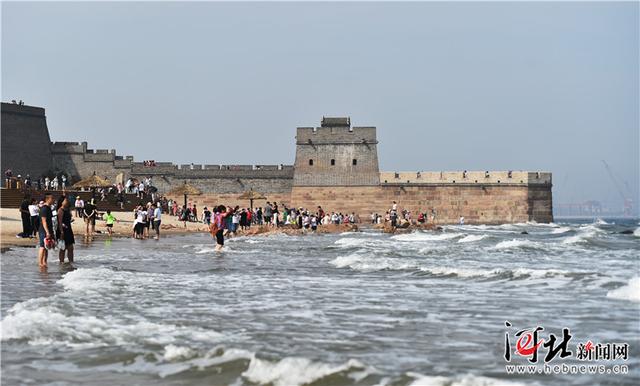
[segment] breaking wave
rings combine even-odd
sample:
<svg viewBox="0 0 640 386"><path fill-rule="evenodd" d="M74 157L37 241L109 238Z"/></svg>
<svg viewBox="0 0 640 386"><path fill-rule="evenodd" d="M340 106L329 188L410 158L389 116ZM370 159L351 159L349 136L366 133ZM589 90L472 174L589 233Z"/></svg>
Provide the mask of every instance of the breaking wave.
<svg viewBox="0 0 640 386"><path fill-rule="evenodd" d="M606 296L609 298L624 300L627 300L635 302L640 302L640 277L637 276L632 278L628 282L628 284L619 288L609 291Z"/></svg>
<svg viewBox="0 0 640 386"><path fill-rule="evenodd" d="M480 235L468 235L462 238L457 241L459 243L466 243L479 241L484 239L488 237L488 235L484 234Z"/></svg>
<svg viewBox="0 0 640 386"><path fill-rule="evenodd" d="M412 232L414 233L402 234L393 236L390 238L399 241L413 242L430 241L442 241L462 237L463 235L459 233L436 233L416 232Z"/></svg>
<svg viewBox="0 0 640 386"><path fill-rule="evenodd" d="M540 243L526 239L512 239L510 240L506 240L500 242L490 249L495 250L500 250L521 249L539 249L543 247Z"/></svg>
<svg viewBox="0 0 640 386"><path fill-rule="evenodd" d="M417 262L401 258L379 257L373 257L367 256L357 253L347 255L339 256L328 262L337 268L348 268L357 271L366 272L388 270L395 270L400 271L405 270L429 274L434 276L447 277L472 278L497 279L522 279L529 278L533 279L555 277L561 277L568 276L571 272L562 270L552 269L540 269L518 268L511 269L501 268L490 269L472 268L460 268L448 266L433 266L423 265ZM589 275L589 272L583 273Z"/></svg>

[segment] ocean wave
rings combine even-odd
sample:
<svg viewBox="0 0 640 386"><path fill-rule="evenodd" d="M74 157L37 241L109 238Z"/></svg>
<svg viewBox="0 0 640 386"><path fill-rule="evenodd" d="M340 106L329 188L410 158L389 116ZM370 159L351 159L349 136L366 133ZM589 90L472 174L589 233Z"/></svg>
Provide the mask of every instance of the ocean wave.
<svg viewBox="0 0 640 386"><path fill-rule="evenodd" d="M535 385L536 383L526 382L528 383L509 381L500 379L468 374L456 377L434 376L428 376L416 373L410 372L406 375L415 379L407 386L512 386Z"/></svg>
<svg viewBox="0 0 640 386"><path fill-rule="evenodd" d="M399 241L413 242L428 241L441 241L448 240L464 236L460 233L436 233L416 232L412 232L414 233L402 234L393 236L390 238Z"/></svg>
<svg viewBox="0 0 640 386"><path fill-rule="evenodd" d="M190 359L197 355L197 351L194 350L188 347L178 346L171 344L164 347L165 351L163 356L164 360L168 361L172 361Z"/></svg>
<svg viewBox="0 0 640 386"><path fill-rule="evenodd" d="M110 269L102 267L97 268L82 268L66 273L57 283L63 286L65 290L74 291L90 291L106 290L114 288L112 282L114 271Z"/></svg>
<svg viewBox="0 0 640 386"><path fill-rule="evenodd" d="M361 362L352 359L345 363L340 365L335 365L319 362L315 362L303 357L290 357L284 358L276 362L260 359L254 357L251 361L247 370L242 373L243 377L252 382L259 384L268 384L276 386L293 386L309 384L329 376L341 373L346 373L356 370L361 371L366 368Z"/></svg>
<svg viewBox="0 0 640 386"><path fill-rule="evenodd" d="M357 271L361 271L365 272L370 271L376 271L388 269L395 270L402 270L411 268L415 266L398 258L390 258L380 257L374 258L367 256L363 256L357 253L353 253L345 256L339 256L328 262L337 268L350 268Z"/></svg>
<svg viewBox="0 0 640 386"><path fill-rule="evenodd" d="M627 300L635 302L640 302L640 277L637 276L630 279L627 285L618 288L610 291L605 295L609 298L624 300Z"/></svg>
<svg viewBox="0 0 640 386"><path fill-rule="evenodd" d="M479 241L484 239L489 236L485 234L480 234L482 235L468 235L458 240L458 243L466 243Z"/></svg>
<svg viewBox="0 0 640 386"><path fill-rule="evenodd" d="M348 237L346 238L341 238L335 241L334 244L345 247L352 247L369 246L373 244L379 244L381 241L369 238L360 238Z"/></svg>
<svg viewBox="0 0 640 386"><path fill-rule="evenodd" d="M40 299L40 302L28 302L15 304L8 312L6 316L0 323L2 334L1 340L24 339L33 345L59 345L71 347L96 347L116 345L126 346L137 342L155 344L169 344L185 340L216 342L224 335L214 331L176 325L155 323L144 320L132 323L131 321L115 319L103 319L89 315L67 315L60 309L47 303L56 303L55 299Z"/></svg>
<svg viewBox="0 0 640 386"><path fill-rule="evenodd" d="M485 269L479 268L460 268L448 266L429 266L399 258L374 257L362 255L358 253L354 253L349 255L339 256L329 262L337 268L349 268L356 271L367 272L387 270L410 270L443 277L453 276L466 279L471 278L498 279L523 279L527 278L534 279L554 277L568 277L572 272L554 269L504 268ZM581 272L585 275L589 275L589 272Z"/></svg>
<svg viewBox="0 0 640 386"><path fill-rule="evenodd" d="M568 227L560 227L553 229L551 232L551 234L561 234L566 233L571 231L572 229Z"/></svg>
<svg viewBox="0 0 640 386"><path fill-rule="evenodd" d="M490 249L493 250L499 250L520 249L539 249L543 247L540 243L526 239L512 239L510 240L506 240L500 242Z"/></svg>
<svg viewBox="0 0 640 386"><path fill-rule="evenodd" d="M640 227L636 228L633 234L636 237L640 237Z"/></svg>

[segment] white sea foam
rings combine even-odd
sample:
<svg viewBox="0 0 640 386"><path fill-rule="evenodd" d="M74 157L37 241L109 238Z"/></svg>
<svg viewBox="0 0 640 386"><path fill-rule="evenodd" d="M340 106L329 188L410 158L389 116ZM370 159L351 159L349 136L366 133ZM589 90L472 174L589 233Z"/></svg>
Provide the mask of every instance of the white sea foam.
<svg viewBox="0 0 640 386"><path fill-rule="evenodd" d="M409 372L407 375L415 379L409 386L519 386L528 384L530 385L533 383L526 383L510 381L468 374L457 377L433 376L428 376L416 373Z"/></svg>
<svg viewBox="0 0 640 386"><path fill-rule="evenodd" d="M611 224L607 222L602 219L599 218L594 221L594 224L601 225L609 225Z"/></svg>
<svg viewBox="0 0 640 386"><path fill-rule="evenodd" d="M485 234L477 235L475 235L471 234L473 235L468 235L458 240L458 243L466 243L479 241L484 239L489 236Z"/></svg>
<svg viewBox="0 0 640 386"><path fill-rule="evenodd" d="M118 319L113 317L99 318L92 315L69 315L64 311L66 298L72 296L66 293L48 298L37 298L16 304L8 310L5 317L0 323L2 335L1 340L26 339L31 345L59 345L71 347L96 347L112 345L129 345L139 342L154 344L170 344L186 340L216 342L224 335L212 330L167 324L154 323L144 320L135 321ZM71 286L71 291L75 291L79 287Z"/></svg>
<svg viewBox="0 0 640 386"><path fill-rule="evenodd" d="M565 233L571 231L571 228L567 227L559 227L554 229L550 232L553 234L560 234Z"/></svg>
<svg viewBox="0 0 640 386"><path fill-rule="evenodd" d="M365 246L377 243L377 240L369 238L360 238L348 237L346 238L341 238L335 241L334 245L335 244L346 247Z"/></svg>
<svg viewBox="0 0 640 386"><path fill-rule="evenodd" d="M252 382L260 384L271 384L275 386L294 386L308 384L332 374L354 370L361 370L365 368L363 364L356 360L350 360L346 363L341 365L334 365L318 362L311 361L310 359L301 357L286 357L275 363L270 361L256 358L252 359L247 370L241 375Z"/></svg>
<svg viewBox="0 0 640 386"><path fill-rule="evenodd" d="M640 237L640 227L639 227L635 229L634 233L633 233L635 237Z"/></svg>
<svg viewBox="0 0 640 386"><path fill-rule="evenodd" d="M389 269L394 270L398 270L409 269L415 266L401 259L397 258L373 257L361 255L357 253L353 253L345 256L339 256L328 262L338 268L350 268L357 271L363 271L363 272Z"/></svg>
<svg viewBox="0 0 640 386"><path fill-rule="evenodd" d="M66 273L57 283L62 285L66 290L73 291L96 291L110 289L114 286L112 282L114 271L103 267L97 268L82 268Z"/></svg>
<svg viewBox="0 0 640 386"><path fill-rule="evenodd" d="M539 248L542 246L538 243L527 239L512 239L510 240L506 240L500 242L490 249L495 250L505 250L523 248Z"/></svg>
<svg viewBox="0 0 640 386"><path fill-rule="evenodd" d="M356 271L367 272L383 270L414 270L432 274L438 276L456 276L460 278L493 278L508 277L520 279L525 278L535 279L553 277L565 276L569 274L569 271L553 269L540 269L518 268L513 269L501 268L488 269L478 268L462 268L447 266L429 266L405 259L399 258L373 257L356 253L343 256L339 256L330 262L328 262L338 268L349 268Z"/></svg>
<svg viewBox="0 0 640 386"><path fill-rule="evenodd" d="M180 360L189 359L198 354L197 352L188 347L181 346L177 346L172 344L169 345L165 346L165 352L163 358L167 361L173 361Z"/></svg>
<svg viewBox="0 0 640 386"><path fill-rule="evenodd" d="M630 279L627 285L613 290L609 291L606 296L610 298L616 299L627 300L635 302L640 302L640 277L637 276Z"/></svg>
<svg viewBox="0 0 640 386"><path fill-rule="evenodd" d="M416 242L425 241L440 241L449 240L455 238L462 237L464 234L456 233L436 233L416 232L412 232L414 233L403 234L392 236L391 238L398 241Z"/></svg>

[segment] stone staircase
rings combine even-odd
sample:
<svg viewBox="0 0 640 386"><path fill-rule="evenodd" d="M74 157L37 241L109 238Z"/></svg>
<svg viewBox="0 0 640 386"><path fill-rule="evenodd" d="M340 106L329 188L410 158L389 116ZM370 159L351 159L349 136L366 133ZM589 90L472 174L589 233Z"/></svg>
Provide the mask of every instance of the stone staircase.
<svg viewBox="0 0 640 386"><path fill-rule="evenodd" d="M29 199L33 197L38 201L43 199L45 192L33 190L25 192L21 190L1 188L0 191L0 207L5 208L19 208L26 194ZM132 211L141 201L145 204L150 201L150 197L143 200L137 198L135 194L125 194L125 202L123 210L116 201L116 195L108 195L105 201L100 201L100 195L96 196L96 206L100 212L110 210L114 212L121 211ZM85 191L68 191L64 192L59 190L57 191L50 191L56 199L65 192L69 196L72 207L75 201L75 197L78 195L86 202L90 201L93 192Z"/></svg>

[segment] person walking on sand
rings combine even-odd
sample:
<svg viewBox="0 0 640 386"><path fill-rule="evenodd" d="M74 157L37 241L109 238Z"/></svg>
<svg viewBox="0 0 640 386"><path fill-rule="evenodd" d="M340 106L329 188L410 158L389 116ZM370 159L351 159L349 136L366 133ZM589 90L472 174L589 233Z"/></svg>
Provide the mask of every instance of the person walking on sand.
<svg viewBox="0 0 640 386"><path fill-rule="evenodd" d="M153 226L155 230L156 234L155 239L158 240L160 239L160 228L161 224L162 210L161 205L155 205L151 207L155 207L153 217Z"/></svg>
<svg viewBox="0 0 640 386"><path fill-rule="evenodd" d="M103 216L104 221L105 219L107 230L107 232L110 238L113 234L113 226L116 220L116 219L112 214L110 210L107 210L105 214Z"/></svg>
<svg viewBox="0 0 640 386"><path fill-rule="evenodd" d="M85 236L89 236L94 234L95 230L95 223L97 215L97 209L95 205L95 200L91 198L91 201L85 205L83 212L85 220L86 226L86 231Z"/></svg>
<svg viewBox="0 0 640 386"><path fill-rule="evenodd" d="M58 215L57 213L58 221L58 225L56 233L56 239L58 240L59 256L59 260L60 264L64 263L65 253L66 252L69 263L73 263L74 259L74 248L75 240L72 227L73 220L68 199L64 194L58 201Z"/></svg>
<svg viewBox="0 0 640 386"><path fill-rule="evenodd" d="M76 217L82 218L83 216L83 212L85 204L80 195L77 195L76 198L75 203L76 213Z"/></svg>
<svg viewBox="0 0 640 386"><path fill-rule="evenodd" d="M39 207L37 203L36 199L32 198L31 203L28 208L31 220L32 233L29 235L33 236L37 236L38 231L39 227Z"/></svg>
<svg viewBox="0 0 640 386"><path fill-rule="evenodd" d="M46 193L44 199L44 204L40 209L40 213L41 225L39 229L39 240L38 261L40 269L45 269L47 266L48 250L53 248L55 245L53 230L54 231L53 227L51 206L54 202L54 199L51 193Z"/></svg>
<svg viewBox="0 0 640 386"><path fill-rule="evenodd" d="M20 206L19 211L21 215L22 225L22 232L15 237L22 238L28 238L32 236L32 232L31 219L29 208L30 202L27 195L25 195L23 200Z"/></svg>

